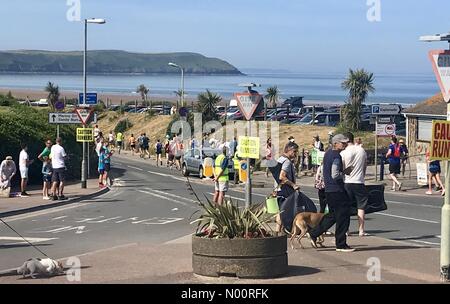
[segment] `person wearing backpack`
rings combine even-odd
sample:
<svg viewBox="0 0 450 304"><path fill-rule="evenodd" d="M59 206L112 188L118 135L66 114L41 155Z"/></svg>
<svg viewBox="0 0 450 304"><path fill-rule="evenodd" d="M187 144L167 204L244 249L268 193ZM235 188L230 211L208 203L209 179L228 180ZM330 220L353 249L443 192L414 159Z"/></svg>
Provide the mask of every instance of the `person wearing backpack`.
<svg viewBox="0 0 450 304"><path fill-rule="evenodd" d="M162 167L162 159L161 157L162 153L162 149L163 147L161 141L160 143L160 139L158 139L156 145L155 143L156 159L156 164L157 166L161 165Z"/></svg>
<svg viewBox="0 0 450 304"><path fill-rule="evenodd" d="M401 171L401 157L404 152L402 147L398 142L397 137L393 136L392 136L388 151L386 155L386 157L389 161L389 170L390 174L389 175L393 183L392 187L392 191L396 191L396 186L398 186L398 191L401 191L402 185L402 183L398 181L397 176Z"/></svg>

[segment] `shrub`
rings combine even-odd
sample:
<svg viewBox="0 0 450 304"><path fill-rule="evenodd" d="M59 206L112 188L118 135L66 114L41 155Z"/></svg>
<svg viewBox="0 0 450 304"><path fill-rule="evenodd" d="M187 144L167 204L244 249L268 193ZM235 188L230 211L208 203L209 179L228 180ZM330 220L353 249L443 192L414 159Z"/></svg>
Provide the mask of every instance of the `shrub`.
<svg viewBox="0 0 450 304"><path fill-rule="evenodd" d="M115 128L114 127L114 132L116 133L120 132L123 133L127 130L133 126L133 124L127 119L129 118L125 118L125 119L119 121Z"/></svg>

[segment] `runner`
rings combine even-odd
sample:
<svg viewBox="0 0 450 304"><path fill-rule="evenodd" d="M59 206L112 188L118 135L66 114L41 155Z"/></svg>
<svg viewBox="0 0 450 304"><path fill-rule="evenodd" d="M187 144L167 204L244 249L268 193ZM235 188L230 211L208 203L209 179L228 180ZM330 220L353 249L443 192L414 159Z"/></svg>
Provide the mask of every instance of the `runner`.
<svg viewBox="0 0 450 304"><path fill-rule="evenodd" d="M177 170L181 170L181 158L183 154L183 146L182 142L178 136L176 136L174 137L175 145L175 162Z"/></svg>
<svg viewBox="0 0 450 304"><path fill-rule="evenodd" d="M122 132L118 132L116 137L117 143L118 153L119 155L122 148L123 140L123 136Z"/></svg>
<svg viewBox="0 0 450 304"><path fill-rule="evenodd" d="M109 147L108 143L105 143L104 147L103 145L105 155L104 160L104 172L103 177L105 181L105 185L111 184L109 182L108 184L108 180L111 164L111 157L113 153L109 148Z"/></svg>
<svg viewBox="0 0 450 304"><path fill-rule="evenodd" d="M162 152L162 142L161 144L160 139L158 139L156 145L155 143L156 159L156 164L157 166L161 165L162 167L162 158L161 160Z"/></svg>
<svg viewBox="0 0 450 304"><path fill-rule="evenodd" d="M142 142L142 158L145 159L145 155L147 154L148 155L148 159L150 159L149 144L150 139L146 136L146 133L143 133Z"/></svg>
<svg viewBox="0 0 450 304"><path fill-rule="evenodd" d="M100 148L100 152L98 162L98 166L99 178L98 182L99 184L99 188L103 188L105 187L105 183L104 185L103 181L105 173L105 162L106 156L105 149L103 146ZM106 180L105 181L106 183Z"/></svg>
<svg viewBox="0 0 450 304"><path fill-rule="evenodd" d="M400 175L401 167L401 156L404 151L401 145L399 145L397 141L397 137L393 136L392 136L391 140L391 144L389 145L389 149L385 157L389 159L389 169L390 173L389 175L393 183L392 187L392 191L396 191L396 185L398 185L398 191L401 191L402 185L402 183L398 181L397 176L399 173Z"/></svg>
<svg viewBox="0 0 450 304"><path fill-rule="evenodd" d="M109 135L108 136L108 140L110 147L110 148L114 148L115 139L114 136L113 131L110 131Z"/></svg>
<svg viewBox="0 0 450 304"><path fill-rule="evenodd" d="M134 136L134 134L131 134L130 138L129 139L130 148L132 152L133 157L136 150L136 140Z"/></svg>

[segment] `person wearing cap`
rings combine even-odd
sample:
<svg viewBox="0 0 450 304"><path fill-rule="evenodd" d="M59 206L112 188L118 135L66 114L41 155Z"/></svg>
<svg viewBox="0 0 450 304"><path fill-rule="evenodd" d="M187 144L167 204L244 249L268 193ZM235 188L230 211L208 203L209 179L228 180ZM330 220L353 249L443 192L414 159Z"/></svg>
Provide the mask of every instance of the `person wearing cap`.
<svg viewBox="0 0 450 304"><path fill-rule="evenodd" d="M344 174L350 174L353 168L349 167L344 170L340 152L346 148L349 139L342 134L337 134L332 139L332 148L326 151L323 160L323 177L325 185L325 190L326 200L330 211L325 215L320 223L314 228L310 230L309 235L313 247L317 248L316 239L324 233L336 223L335 239L336 251L341 252L351 252L355 250L347 244L347 238L346 234L350 224L350 210L351 202L344 188Z"/></svg>
<svg viewBox="0 0 450 304"><path fill-rule="evenodd" d="M11 180L16 173L16 165L11 156L7 156L5 160L4 159L0 165L0 193L5 195L5 196L9 197L10 190L11 184Z"/></svg>
<svg viewBox="0 0 450 304"><path fill-rule="evenodd" d="M228 150L225 145L222 149L223 153L216 157L214 167L214 176L213 180L215 183L215 191L214 195L213 200L215 204L222 205L226 192L228 191L229 185L228 159L227 154Z"/></svg>
<svg viewBox="0 0 450 304"><path fill-rule="evenodd" d="M406 164L408 160L409 152L407 147L403 139L400 139L399 142L399 144L402 148L403 152L401 156L401 172L403 177L404 177L406 169Z"/></svg>

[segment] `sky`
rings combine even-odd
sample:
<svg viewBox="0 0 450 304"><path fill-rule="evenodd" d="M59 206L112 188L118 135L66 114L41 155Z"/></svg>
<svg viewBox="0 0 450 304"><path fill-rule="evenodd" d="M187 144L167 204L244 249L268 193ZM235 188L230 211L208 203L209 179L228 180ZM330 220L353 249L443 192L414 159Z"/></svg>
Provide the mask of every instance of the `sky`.
<svg viewBox="0 0 450 304"><path fill-rule="evenodd" d="M448 17L450 1L445 0L222 0L5 0L0 0L0 50L27 49L62 50L83 50L83 23L75 20L78 1L80 5L80 19L95 17L107 19L106 25L89 25L89 49L117 49L136 52L152 53L167 52L197 52L209 57L215 57L225 60L240 69L247 68L286 70L294 72L317 73L342 73L351 68L364 68L374 73L401 74L433 74L427 55L428 50L447 48L447 43L425 43L418 40L421 35L450 32ZM379 20L371 23L367 17L368 11ZM380 10L376 9L376 2L380 2Z"/></svg>

